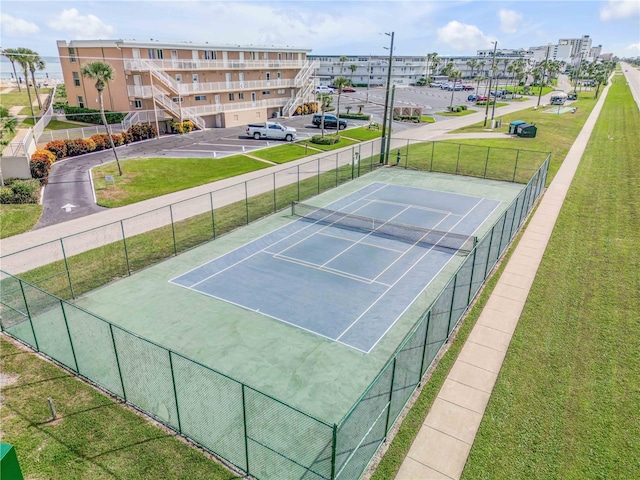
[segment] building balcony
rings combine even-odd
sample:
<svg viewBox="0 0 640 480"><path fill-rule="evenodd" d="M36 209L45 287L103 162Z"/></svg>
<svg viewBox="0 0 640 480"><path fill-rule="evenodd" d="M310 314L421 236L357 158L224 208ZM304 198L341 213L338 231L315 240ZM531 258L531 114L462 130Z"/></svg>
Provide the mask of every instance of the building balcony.
<svg viewBox="0 0 640 480"><path fill-rule="evenodd" d="M185 70L192 71L196 70L213 71L239 69L245 70L260 69L299 69L305 66L308 60L194 60L177 60L124 59L124 65L125 71L148 71L153 68L168 71L168 70L175 71Z"/></svg>
<svg viewBox="0 0 640 480"><path fill-rule="evenodd" d="M272 107L282 107L289 101L289 97L283 97L281 98L243 102L216 103L198 106L191 106L187 107L190 112L199 116L205 116L225 112L229 112L247 110L258 109Z"/></svg>
<svg viewBox="0 0 640 480"><path fill-rule="evenodd" d="M174 90L184 96L212 93L225 92L251 91L273 89L295 88L295 79L276 79L274 80L265 80L251 81L191 83L187 84L179 83L174 83ZM150 86L144 86L128 85L127 89L129 97L144 98L150 98L152 95Z"/></svg>

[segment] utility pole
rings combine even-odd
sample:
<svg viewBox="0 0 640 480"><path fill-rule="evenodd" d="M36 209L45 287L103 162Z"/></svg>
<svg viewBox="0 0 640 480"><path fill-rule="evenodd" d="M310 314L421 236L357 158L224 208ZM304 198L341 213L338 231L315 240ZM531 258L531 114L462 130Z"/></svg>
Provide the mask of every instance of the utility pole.
<svg viewBox="0 0 640 480"><path fill-rule="evenodd" d="M538 108L540 104L542 89L542 84L543 84L546 73L546 68L549 54L550 46L551 45L548 45L546 54L544 64L542 75L540 82L539 89L539 93L538 100L536 108Z"/></svg>
<svg viewBox="0 0 640 480"><path fill-rule="evenodd" d="M486 103L484 123L485 128L487 124L488 114L489 103L491 99L491 93L492 83L494 72L495 63L495 59L497 47L497 40L491 43L494 43L494 47L491 68L491 72L489 84L489 89ZM495 103L495 98L494 101Z"/></svg>
<svg viewBox="0 0 640 480"><path fill-rule="evenodd" d="M392 85L391 100L389 118L389 138L386 147L385 164L388 164L389 160L390 151L391 135L393 120L393 113L395 94L396 89L396 85Z"/></svg>
<svg viewBox="0 0 640 480"><path fill-rule="evenodd" d="M389 60L387 80L385 100L383 120L382 129L381 146L379 163L382 164L384 163L385 153L386 131L387 116L388 112L389 102L389 98L391 86L391 75L393 55L394 32L385 34L391 37L391 41L389 51Z"/></svg>

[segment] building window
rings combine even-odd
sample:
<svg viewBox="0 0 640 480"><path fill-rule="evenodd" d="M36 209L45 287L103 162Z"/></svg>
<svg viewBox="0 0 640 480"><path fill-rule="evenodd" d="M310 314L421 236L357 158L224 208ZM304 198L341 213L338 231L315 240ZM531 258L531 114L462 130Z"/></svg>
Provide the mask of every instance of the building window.
<svg viewBox="0 0 640 480"><path fill-rule="evenodd" d="M234 100L234 93L229 93L229 100L232 101Z"/></svg>
<svg viewBox="0 0 640 480"><path fill-rule="evenodd" d="M286 94L285 93L285 89L279 89L278 91L277 89L277 94L280 95Z"/></svg>
<svg viewBox="0 0 640 480"><path fill-rule="evenodd" d="M182 74L176 74L175 77L175 79L177 83L181 83L182 81Z"/></svg>
<svg viewBox="0 0 640 480"><path fill-rule="evenodd" d="M69 59L71 63L75 63L76 61L75 53L75 49L73 48L68 48L69 58Z"/></svg>
<svg viewBox="0 0 640 480"><path fill-rule="evenodd" d="M156 51L156 55L158 59L162 59L164 58L163 54L163 50L161 49L157 49Z"/></svg>
<svg viewBox="0 0 640 480"><path fill-rule="evenodd" d="M135 109L141 109L143 108L143 104L141 99L135 99L134 102Z"/></svg>
<svg viewBox="0 0 640 480"><path fill-rule="evenodd" d="M173 97L172 100L175 103L180 103L184 102L184 98L182 97Z"/></svg>
<svg viewBox="0 0 640 480"><path fill-rule="evenodd" d="M271 92L267 90L268 91L262 91L262 95L270 95L271 93Z"/></svg>
<svg viewBox="0 0 640 480"><path fill-rule="evenodd" d="M195 95L194 97L195 101L205 101L206 99L206 95Z"/></svg>
<svg viewBox="0 0 640 480"><path fill-rule="evenodd" d="M266 79L268 82L271 78L271 76L270 72L266 72Z"/></svg>
<svg viewBox="0 0 640 480"><path fill-rule="evenodd" d="M81 86L79 75L79 73L77 72L72 72L74 84L74 86L78 87Z"/></svg>
<svg viewBox="0 0 640 480"><path fill-rule="evenodd" d="M150 48L148 50L149 59L155 59L155 50Z"/></svg>
<svg viewBox="0 0 640 480"><path fill-rule="evenodd" d="M214 51L205 50L205 59L208 60L216 60L217 58L216 52Z"/></svg>
<svg viewBox="0 0 640 480"><path fill-rule="evenodd" d="M244 98L244 94L243 92L239 92L238 94L238 98L239 100L243 100Z"/></svg>
<svg viewBox="0 0 640 480"><path fill-rule="evenodd" d="M82 96L77 96L78 107L83 108L85 107L84 101Z"/></svg>

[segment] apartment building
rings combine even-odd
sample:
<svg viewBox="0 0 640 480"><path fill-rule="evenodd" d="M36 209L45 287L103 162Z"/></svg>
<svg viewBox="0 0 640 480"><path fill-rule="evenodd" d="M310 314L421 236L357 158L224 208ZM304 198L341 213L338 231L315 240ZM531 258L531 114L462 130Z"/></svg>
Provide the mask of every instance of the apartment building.
<svg viewBox="0 0 640 480"><path fill-rule="evenodd" d="M263 121L278 116L291 116L297 106L314 99L316 63L307 57L310 50L296 47L281 47L181 43L167 43L154 40L147 41L125 40L60 40L57 44L69 105L98 109L98 95L93 81L82 76L81 67L88 62L99 60L110 64L114 71L114 80L108 83L103 93L104 105L106 110L128 112L126 121L131 124L140 121L157 121L161 132L168 130L171 120L192 120L197 128L228 127Z"/></svg>

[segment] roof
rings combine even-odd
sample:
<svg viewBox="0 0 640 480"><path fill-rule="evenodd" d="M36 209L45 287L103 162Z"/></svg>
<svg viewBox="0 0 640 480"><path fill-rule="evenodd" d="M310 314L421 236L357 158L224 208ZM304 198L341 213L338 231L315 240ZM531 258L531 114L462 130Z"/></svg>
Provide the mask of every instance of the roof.
<svg viewBox="0 0 640 480"><path fill-rule="evenodd" d="M212 43L206 42L202 43L185 41L183 42L165 42L158 40L151 39L147 41L140 41L133 39L107 39L103 40L57 40L57 47L84 48L108 47L127 48L156 48L180 50L215 50L238 51L255 51L278 52L288 51L299 52L311 52L311 49L301 47L285 46L278 46L227 44Z"/></svg>

